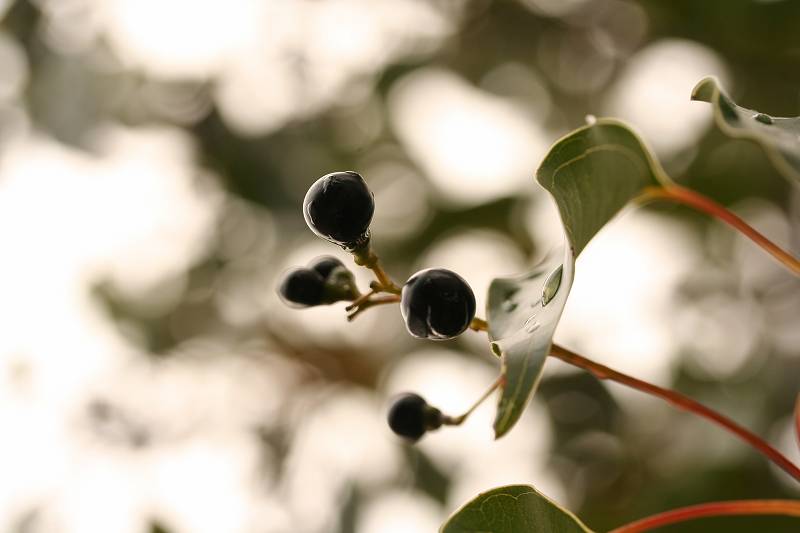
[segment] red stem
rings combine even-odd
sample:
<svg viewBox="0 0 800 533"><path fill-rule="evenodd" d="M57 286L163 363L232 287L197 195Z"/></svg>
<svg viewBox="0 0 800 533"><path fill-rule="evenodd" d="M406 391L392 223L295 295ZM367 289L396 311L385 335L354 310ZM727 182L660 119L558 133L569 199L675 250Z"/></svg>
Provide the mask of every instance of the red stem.
<svg viewBox="0 0 800 533"><path fill-rule="evenodd" d="M705 418L715 423L734 434L758 450L774 463L800 482L800 469L777 450L759 437L728 418L694 400L675 391L663 388L627 375L585 358L554 343L549 354L567 363L587 370L600 379L609 379L660 398L677 407Z"/></svg>
<svg viewBox="0 0 800 533"><path fill-rule="evenodd" d="M609 533L638 533L664 526L704 517L743 515L780 515L800 517L800 501L784 500L741 500L735 501L713 502L685 507L664 512L633 522L610 531Z"/></svg>
<svg viewBox="0 0 800 533"><path fill-rule="evenodd" d="M789 253L778 246L739 217L732 213L721 205L706 197L686 188L676 185L670 185L665 187L650 187L638 198L643 201L654 199L661 199L681 203L720 219L739 231L771 255L796 275L800 275L800 261Z"/></svg>

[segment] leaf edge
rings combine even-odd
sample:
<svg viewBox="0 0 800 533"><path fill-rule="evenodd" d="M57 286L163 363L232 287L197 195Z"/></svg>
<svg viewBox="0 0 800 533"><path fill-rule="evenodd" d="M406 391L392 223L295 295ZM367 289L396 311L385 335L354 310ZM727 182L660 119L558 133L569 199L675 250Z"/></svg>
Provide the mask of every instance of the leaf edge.
<svg viewBox="0 0 800 533"><path fill-rule="evenodd" d="M534 493L549 504L555 507L574 520L577 525L585 530L586 533L597 533L591 529L574 513L538 490L533 485L523 484L511 484L509 485L502 485L480 493L468 501L463 504L450 514L446 520L439 529L439 533L445 533L445 529L452 519L478 499L491 495L495 492L512 489L521 489L525 491L515 494L505 494L517 498L526 494Z"/></svg>
<svg viewBox="0 0 800 533"><path fill-rule="evenodd" d="M721 131L731 138L748 140L757 144L763 149L771 163L775 166L778 172L789 178L800 181L800 171L794 169L786 160L777 148L770 143L765 141L759 136L750 132L744 128L740 129L734 128L727 123L723 117L719 102L721 97L726 98L731 104L737 108L758 113L757 111L746 108L733 101L724 90L717 76L706 76L698 82L692 90L690 100L695 101L701 101L711 104L714 122Z"/></svg>

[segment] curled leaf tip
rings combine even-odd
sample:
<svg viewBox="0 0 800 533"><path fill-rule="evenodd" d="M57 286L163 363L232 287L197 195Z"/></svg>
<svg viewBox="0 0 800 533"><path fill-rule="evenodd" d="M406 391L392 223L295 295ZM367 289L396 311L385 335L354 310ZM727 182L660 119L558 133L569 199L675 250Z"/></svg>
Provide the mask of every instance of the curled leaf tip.
<svg viewBox="0 0 800 533"><path fill-rule="evenodd" d="M720 81L714 76L707 76L699 81L692 90L691 95L691 101L697 101L712 102L713 98L714 90L720 88Z"/></svg>
<svg viewBox="0 0 800 533"><path fill-rule="evenodd" d="M776 169L787 178L800 182L800 117L774 117L762 112L740 106L725 93L719 81L713 77L705 77L695 86L691 95L692 100L708 102L712 107L714 119L720 130L729 137L747 139L758 143L764 150Z"/></svg>

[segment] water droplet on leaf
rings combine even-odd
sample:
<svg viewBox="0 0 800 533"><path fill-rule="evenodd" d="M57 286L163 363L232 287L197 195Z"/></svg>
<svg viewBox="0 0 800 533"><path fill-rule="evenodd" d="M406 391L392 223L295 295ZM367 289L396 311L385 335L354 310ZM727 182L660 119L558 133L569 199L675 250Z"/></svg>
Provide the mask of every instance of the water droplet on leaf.
<svg viewBox="0 0 800 533"><path fill-rule="evenodd" d="M752 118L757 121L763 124L770 125L772 125L774 121L773 120L770 116L763 113L755 113Z"/></svg>
<svg viewBox="0 0 800 533"><path fill-rule="evenodd" d="M542 306L546 306L556 295L560 286L563 269L563 265L557 268L549 275L544 284L542 291Z"/></svg>
<svg viewBox="0 0 800 533"><path fill-rule="evenodd" d="M523 326L524 330L528 333L532 333L536 331L541 325L536 318L537 318L537 315L531 315L525 322Z"/></svg>

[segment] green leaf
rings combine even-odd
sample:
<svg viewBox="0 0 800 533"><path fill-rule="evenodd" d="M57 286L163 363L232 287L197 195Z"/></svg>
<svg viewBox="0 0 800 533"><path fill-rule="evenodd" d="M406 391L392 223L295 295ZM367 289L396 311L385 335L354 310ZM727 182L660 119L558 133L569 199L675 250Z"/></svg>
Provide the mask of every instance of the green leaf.
<svg viewBox="0 0 800 533"><path fill-rule="evenodd" d="M739 106L729 98L721 88L717 79L713 77L707 77L700 81L692 91L691 100L710 102L713 107L715 120L719 128L727 135L732 137L750 139L761 145L777 169L788 178L800 181L800 117L775 117Z"/></svg>
<svg viewBox="0 0 800 533"><path fill-rule="evenodd" d="M494 423L495 437L499 438L509 431L519 419L534 393L542 373L545 360L549 352L555 330L565 304L573 280L574 262L569 247L564 247L562 254L549 258L530 273L521 277L494 279L490 287L488 297L489 334L494 352L502 357L502 371L505 377Z"/></svg>
<svg viewBox="0 0 800 533"><path fill-rule="evenodd" d="M552 195L558 207L566 237L566 244L562 253L545 261L528 274L520 277L493 280L489 290L487 314L493 351L502 357L505 378L494 424L495 435L499 438L511 429L518 420L534 394L573 280L575 259L594 235L630 201L648 187L669 184L670 180L640 138L625 123L612 119L600 119L567 135L555 143L545 158L537 174L538 181Z"/></svg>
<svg viewBox="0 0 800 533"><path fill-rule="evenodd" d="M440 533L593 533L577 517L546 497L531 486L521 485L514 485L497 488L481 494L456 511L440 529Z"/></svg>
<svg viewBox="0 0 800 533"><path fill-rule="evenodd" d="M579 255L591 238L631 200L647 187L671 184L671 181L644 143L628 125L615 119L599 119L593 124L577 129L556 142L545 158L537 173L537 181L551 193L557 204L563 225L575 257Z"/></svg>

